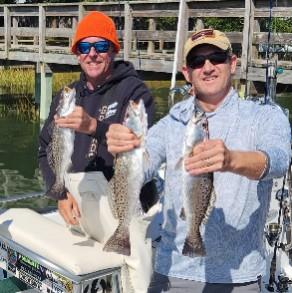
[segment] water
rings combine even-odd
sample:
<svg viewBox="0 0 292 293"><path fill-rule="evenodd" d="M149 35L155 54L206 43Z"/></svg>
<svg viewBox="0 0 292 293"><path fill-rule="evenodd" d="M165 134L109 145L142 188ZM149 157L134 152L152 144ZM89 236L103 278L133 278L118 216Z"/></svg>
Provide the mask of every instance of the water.
<svg viewBox="0 0 292 293"><path fill-rule="evenodd" d="M27 192L40 191L41 189L41 181L37 174L37 162L32 158L35 158L37 153L37 141L39 132L39 128L37 124L35 124L23 121L19 121L10 117L11 118L0 118L1 127L0 156L0 164L1 168L0 173L0 197L6 197L21 190L26 190Z"/></svg>
<svg viewBox="0 0 292 293"><path fill-rule="evenodd" d="M26 194L37 193L42 193L43 189L43 182L39 172L37 160L38 137L40 128L38 124L25 121L10 117L11 118L0 118L0 133L1 137L0 142L0 208L19 207L27 207L39 211L44 211L55 208L56 202L43 196L38 198L28 199L15 202L5 203L2 201ZM169 89L168 84L162 84L159 86L155 85L151 90L155 99L156 109L156 121L164 116L168 110L168 95ZM283 93L277 98L277 102L282 106L289 109L290 117L292 113L292 93Z"/></svg>
<svg viewBox="0 0 292 293"><path fill-rule="evenodd" d="M37 161L37 155L39 128L38 123L32 123L10 117L8 118L0 118L0 133L1 137L0 142L0 208L7 208L16 206L15 202L7 203L2 202L26 194L42 193L43 187L43 182L39 172ZM39 211L51 205L50 201L46 198L31 199L23 200L17 203L17 206L28 207L32 207Z"/></svg>

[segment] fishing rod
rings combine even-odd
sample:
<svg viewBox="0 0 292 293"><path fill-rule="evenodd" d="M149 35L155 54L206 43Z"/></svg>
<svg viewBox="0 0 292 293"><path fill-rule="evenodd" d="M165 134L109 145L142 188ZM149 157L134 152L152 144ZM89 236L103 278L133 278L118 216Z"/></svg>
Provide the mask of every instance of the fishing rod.
<svg viewBox="0 0 292 293"><path fill-rule="evenodd" d="M175 91L174 89L175 87L177 70L179 54L180 52L180 45L183 42L182 37L184 35L182 29L183 29L181 23L183 19L183 15L185 7L185 0L180 0L179 9L178 21L177 26L177 30L175 48L173 66L171 82L169 95L168 98L168 105L169 107L173 105L174 103L174 97Z"/></svg>
<svg viewBox="0 0 292 293"><path fill-rule="evenodd" d="M271 57L271 49L270 51L271 46L270 41L271 37L272 21L272 16L273 0L269 0L269 10L268 29L268 38L266 50L265 54L266 62L266 78L265 91L264 102L265 104L269 102L272 98L270 90L271 80L272 78L276 77L276 72L269 61Z"/></svg>
<svg viewBox="0 0 292 293"><path fill-rule="evenodd" d="M286 174L283 178L282 188L277 192L276 197L279 201L279 207L277 223L270 223L268 226L267 231L265 231L265 235L270 246L274 246L272 260L271 258L269 283L266 285L266 289L270 292L274 292L274 286L275 284L278 292L287 292L288 288L289 278L281 274L278 277L278 281L276 281L277 257L277 252L279 248L285 252L290 251L291 241L290 238L290 243L284 244L279 241L280 234L284 231L284 224L291 226L291 219L287 220L288 218L289 209L286 205L283 210L284 199L291 196L288 189L287 195L285 196ZM277 74L282 73L281 69L277 68L277 62L276 58L272 58L271 45L272 18L273 0L269 0L269 9L268 32L268 37L265 55L266 59L266 76L264 104L272 104L281 108L287 116L287 111L275 103L276 96ZM291 180L291 163L290 161L288 172L288 179ZM291 203L290 205L290 217L292 217ZM281 218L283 215L283 220L281 223Z"/></svg>
<svg viewBox="0 0 292 293"><path fill-rule="evenodd" d="M270 103L271 104L275 103L276 92L277 78L277 74L279 74L283 73L283 68L277 66L277 59L272 56L273 51L270 49L272 48L271 43L272 20L272 18L273 0L269 0L269 9L268 30L268 37L265 55L266 61L266 80L265 87L264 104Z"/></svg>

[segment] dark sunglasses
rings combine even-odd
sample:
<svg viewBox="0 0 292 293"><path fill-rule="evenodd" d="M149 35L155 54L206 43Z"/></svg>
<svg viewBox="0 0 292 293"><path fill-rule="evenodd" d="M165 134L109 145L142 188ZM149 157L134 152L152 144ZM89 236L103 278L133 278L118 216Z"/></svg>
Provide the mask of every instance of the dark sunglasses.
<svg viewBox="0 0 292 293"><path fill-rule="evenodd" d="M229 57L229 54L226 52L217 52L207 55L189 56L187 59L187 66L193 69L195 69L202 68L205 64L206 60L208 60L214 65L222 64L226 62Z"/></svg>
<svg viewBox="0 0 292 293"><path fill-rule="evenodd" d="M82 54L87 54L90 52L91 48L91 47L95 47L94 48L97 53L104 53L108 52L110 45L111 44L107 41L99 41L97 42L92 43L88 42L79 42L77 46L78 51Z"/></svg>

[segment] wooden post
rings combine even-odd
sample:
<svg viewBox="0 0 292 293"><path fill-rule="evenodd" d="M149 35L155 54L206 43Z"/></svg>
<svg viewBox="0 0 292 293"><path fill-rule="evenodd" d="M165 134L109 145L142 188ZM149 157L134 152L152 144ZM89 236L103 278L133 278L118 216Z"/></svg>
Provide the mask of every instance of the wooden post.
<svg viewBox="0 0 292 293"><path fill-rule="evenodd" d="M78 20L74 15L72 18L72 29L73 33L72 37L69 38L69 48L71 48L73 42L73 38L75 33L78 22ZM83 9L83 6L81 5L79 5L79 18L81 14L80 11L82 7Z"/></svg>
<svg viewBox="0 0 292 293"><path fill-rule="evenodd" d="M163 52L164 46L164 40L159 40L159 51L163 53L165 52Z"/></svg>
<svg viewBox="0 0 292 293"><path fill-rule="evenodd" d="M259 54L258 49L256 45L252 45L252 49L251 56L252 59L256 59L260 56L257 55ZM258 20L254 20L254 26L253 31L256 32L260 32L260 25Z"/></svg>
<svg viewBox="0 0 292 293"><path fill-rule="evenodd" d="M78 7L79 8L78 11L78 21L79 21L84 17L85 11L83 4L79 4Z"/></svg>
<svg viewBox="0 0 292 293"><path fill-rule="evenodd" d="M14 16L12 19L13 23L13 28L17 28L18 26L18 18ZM18 44L18 38L14 33L13 38L13 44L16 45Z"/></svg>
<svg viewBox="0 0 292 293"><path fill-rule="evenodd" d="M47 119L49 112L50 106L52 99L52 72L48 65L42 62L37 64L36 74L35 91L35 98L37 103L37 100L40 104L40 120L43 121Z"/></svg>
<svg viewBox="0 0 292 293"><path fill-rule="evenodd" d="M198 31L204 29L204 24L202 19L198 18L194 27L194 31Z"/></svg>
<svg viewBox="0 0 292 293"><path fill-rule="evenodd" d="M130 55L131 51L132 36L133 18L131 8L128 2L125 2L124 7L124 18L125 22L124 29L124 60L129 60Z"/></svg>
<svg viewBox="0 0 292 293"><path fill-rule="evenodd" d="M155 45L154 41L148 41L147 54L151 56L155 51ZM151 31L155 31L156 29L156 24L155 19L151 18L149 20L148 30Z"/></svg>
<svg viewBox="0 0 292 293"><path fill-rule="evenodd" d="M45 43L46 25L46 19L45 10L44 6L40 5L39 8L39 59L41 63L43 60L43 55L45 47Z"/></svg>
<svg viewBox="0 0 292 293"><path fill-rule="evenodd" d="M5 35L4 37L5 41L5 58L8 59L9 54L9 50L11 46L11 24L10 11L8 6L4 6L4 23L5 29L4 27Z"/></svg>
<svg viewBox="0 0 292 293"><path fill-rule="evenodd" d="M132 36L132 41L133 39L132 44L132 48L133 52L137 51L137 47L138 43L137 38L134 34L134 36Z"/></svg>

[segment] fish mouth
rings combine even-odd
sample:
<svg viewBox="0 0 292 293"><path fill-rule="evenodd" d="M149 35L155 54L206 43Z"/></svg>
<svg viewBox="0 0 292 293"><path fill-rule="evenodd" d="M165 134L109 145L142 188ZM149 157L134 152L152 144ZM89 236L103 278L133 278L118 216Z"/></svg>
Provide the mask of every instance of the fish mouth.
<svg viewBox="0 0 292 293"><path fill-rule="evenodd" d="M62 107L66 107L67 108L66 104L67 105L70 105L73 101L75 97L76 93L76 92L75 88L72 88L65 86L63 90L64 94L63 95Z"/></svg>

